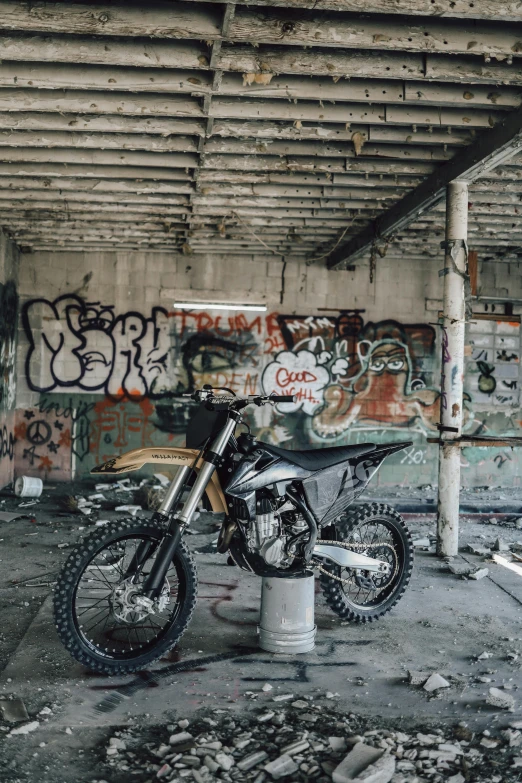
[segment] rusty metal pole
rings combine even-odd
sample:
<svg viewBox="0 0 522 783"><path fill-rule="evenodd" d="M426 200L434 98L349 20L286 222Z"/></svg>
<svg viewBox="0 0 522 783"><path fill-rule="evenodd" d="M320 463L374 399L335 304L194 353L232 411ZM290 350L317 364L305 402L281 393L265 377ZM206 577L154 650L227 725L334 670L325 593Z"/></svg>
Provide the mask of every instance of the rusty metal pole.
<svg viewBox="0 0 522 783"><path fill-rule="evenodd" d="M443 304L441 386L441 424L439 454L438 508L437 529L437 551L440 556L454 556L458 554L460 475L460 445L456 441L461 437L462 421L465 327L466 308L465 285L467 266L468 183L464 182L454 182L447 185L446 200L446 229Z"/></svg>

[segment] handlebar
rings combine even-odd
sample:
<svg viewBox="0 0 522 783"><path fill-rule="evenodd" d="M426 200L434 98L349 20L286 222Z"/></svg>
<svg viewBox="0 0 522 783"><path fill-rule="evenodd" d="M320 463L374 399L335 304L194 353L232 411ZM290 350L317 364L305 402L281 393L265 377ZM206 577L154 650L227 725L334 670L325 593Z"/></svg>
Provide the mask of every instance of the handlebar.
<svg viewBox="0 0 522 783"><path fill-rule="evenodd" d="M260 406L265 404L294 403L297 401L297 397L293 395L249 395L245 397L236 396L230 389L222 387L214 388L206 385L203 389L199 389L190 394L184 394L183 397L189 397L198 402L204 402L221 405L228 404L230 408L241 409L248 405L253 404ZM220 391L227 391L227 395L214 394Z"/></svg>

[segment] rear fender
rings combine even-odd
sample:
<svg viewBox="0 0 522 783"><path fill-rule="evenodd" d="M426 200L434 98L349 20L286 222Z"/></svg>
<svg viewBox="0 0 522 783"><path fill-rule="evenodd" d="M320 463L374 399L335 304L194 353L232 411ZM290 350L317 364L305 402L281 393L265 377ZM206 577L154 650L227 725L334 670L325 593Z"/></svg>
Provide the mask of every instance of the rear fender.
<svg viewBox="0 0 522 783"><path fill-rule="evenodd" d="M90 474L99 475L110 475L126 473L138 470L148 464L161 464L167 466L190 466L198 473L203 463L201 459L194 465L199 453L198 449L180 448L143 448L133 450L114 458L92 469ZM226 512L226 502L217 473L215 471L207 487L206 493L213 512L220 513Z"/></svg>

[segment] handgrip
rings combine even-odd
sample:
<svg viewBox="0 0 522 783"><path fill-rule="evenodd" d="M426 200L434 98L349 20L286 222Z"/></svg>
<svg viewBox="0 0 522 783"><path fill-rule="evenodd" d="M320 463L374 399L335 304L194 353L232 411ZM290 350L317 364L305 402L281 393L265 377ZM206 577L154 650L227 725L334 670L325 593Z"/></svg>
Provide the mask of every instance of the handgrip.
<svg viewBox="0 0 522 783"><path fill-rule="evenodd" d="M279 403L294 403L298 400L295 395L270 395L270 400Z"/></svg>

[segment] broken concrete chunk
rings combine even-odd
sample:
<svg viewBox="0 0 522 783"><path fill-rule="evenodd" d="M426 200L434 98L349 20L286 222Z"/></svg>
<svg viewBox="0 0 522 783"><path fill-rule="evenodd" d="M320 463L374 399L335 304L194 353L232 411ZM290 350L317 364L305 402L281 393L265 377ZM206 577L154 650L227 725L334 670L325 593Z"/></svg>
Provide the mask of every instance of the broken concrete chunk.
<svg viewBox="0 0 522 783"><path fill-rule="evenodd" d="M23 701L19 698L14 698L16 699L8 700L4 699L0 700L0 710L5 721L12 722L19 722L28 721L29 717Z"/></svg>
<svg viewBox="0 0 522 783"><path fill-rule="evenodd" d="M492 653L485 651L479 655L477 656L477 660L484 660L488 659L492 657Z"/></svg>
<svg viewBox="0 0 522 783"><path fill-rule="evenodd" d="M439 689L444 688L450 687L450 683L446 680L438 673L433 673L425 683L423 687L427 692L433 692Z"/></svg>
<svg viewBox="0 0 522 783"><path fill-rule="evenodd" d="M410 684L417 686L418 685L423 685L428 679L430 675L429 672L425 672L413 671L408 671L409 680Z"/></svg>
<svg viewBox="0 0 522 783"><path fill-rule="evenodd" d="M426 537L427 538L421 538L413 540L413 545L420 548L423 547L429 547L431 542L430 543L430 539Z"/></svg>
<svg viewBox="0 0 522 783"><path fill-rule="evenodd" d="M291 755L300 753L309 748L310 746L309 742L305 739L306 740L298 740L287 745L281 748L281 755Z"/></svg>
<svg viewBox="0 0 522 783"><path fill-rule="evenodd" d="M304 709L308 707L308 702L301 699L302 700L297 700L293 702L291 706L298 709Z"/></svg>
<svg viewBox="0 0 522 783"><path fill-rule="evenodd" d="M122 505L115 508L115 511L121 511L129 513L132 516L136 516L137 512L142 510L142 506L138 505Z"/></svg>
<svg viewBox="0 0 522 783"><path fill-rule="evenodd" d="M470 553L481 556L486 556L491 554L491 549L471 544L469 544L467 548Z"/></svg>
<svg viewBox="0 0 522 783"><path fill-rule="evenodd" d="M16 728L14 728L9 732L8 736L19 735L25 735L30 733L36 730L39 726L39 721L32 721Z"/></svg>
<svg viewBox="0 0 522 783"><path fill-rule="evenodd" d="M362 751L357 751L359 746L356 745L341 764L334 771L332 776L334 783L389 783L394 776L396 765L395 759L387 752L380 749L370 748L374 755L373 761L367 762L371 757L367 750ZM356 751L362 755L359 756L360 764L354 757L353 761L356 762L352 767L345 766L343 770L343 765ZM362 752L367 757L363 760ZM366 749L370 746L364 746ZM378 757L375 755L379 753Z"/></svg>
<svg viewBox="0 0 522 783"><path fill-rule="evenodd" d="M247 771L251 769L264 761L268 758L268 754L264 751L260 750L249 755L240 760L237 764L237 768L242 771Z"/></svg>
<svg viewBox="0 0 522 783"><path fill-rule="evenodd" d="M494 551L505 551L503 552L509 551L509 546L503 541L499 538L497 538L495 542L493 547Z"/></svg>
<svg viewBox="0 0 522 783"><path fill-rule="evenodd" d="M486 577L489 573L489 569L487 568L482 568L470 574L469 579L477 581Z"/></svg>
<svg viewBox="0 0 522 783"><path fill-rule="evenodd" d="M463 775L460 773L456 773L458 774L454 775L447 779L447 783L465 783L465 779Z"/></svg>
<svg viewBox="0 0 522 783"><path fill-rule="evenodd" d="M126 749L126 745L124 741L116 737L113 737L109 739L109 743L110 747L116 748L118 750L124 750Z"/></svg>
<svg viewBox="0 0 522 783"><path fill-rule="evenodd" d="M347 746L346 739L343 737L329 737L328 740L330 747L332 751L337 752L346 750Z"/></svg>
<svg viewBox="0 0 522 783"><path fill-rule="evenodd" d="M235 763L234 759L230 756L222 752L218 752L215 757L215 760L220 766L224 771L229 771L233 767Z"/></svg>
<svg viewBox="0 0 522 783"><path fill-rule="evenodd" d="M452 573L459 576L469 576L472 572L476 570L476 566L468 564L462 564L448 564L448 570Z"/></svg>
<svg viewBox="0 0 522 783"><path fill-rule="evenodd" d="M292 774L298 770L298 764L289 756L284 754L273 761L265 765L264 769L276 780L280 779L282 777Z"/></svg>
<svg viewBox="0 0 522 783"><path fill-rule="evenodd" d="M487 696L486 702L491 706L511 711L514 711L515 705L515 700L510 694L497 688L490 688L488 698Z"/></svg>
<svg viewBox="0 0 522 783"><path fill-rule="evenodd" d="M332 774L333 783L347 783L347 781L353 781L371 765L378 761L384 754L384 750L380 749L374 748L362 742L357 742L343 760L334 770Z"/></svg>
<svg viewBox="0 0 522 783"><path fill-rule="evenodd" d="M179 732L181 733L174 734L170 736L169 741L170 745L176 746L187 742L193 740L192 734L185 732Z"/></svg>

